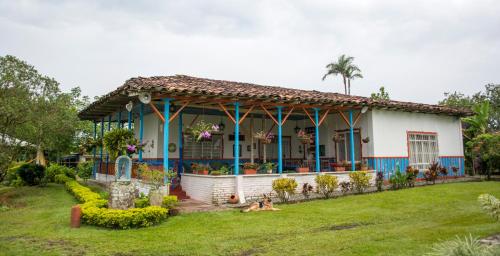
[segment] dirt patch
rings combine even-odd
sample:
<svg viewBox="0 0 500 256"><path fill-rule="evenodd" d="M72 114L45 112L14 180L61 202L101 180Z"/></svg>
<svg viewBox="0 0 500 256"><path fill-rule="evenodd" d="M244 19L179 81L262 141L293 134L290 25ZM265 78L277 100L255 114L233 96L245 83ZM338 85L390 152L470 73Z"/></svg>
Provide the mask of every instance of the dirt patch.
<svg viewBox="0 0 500 256"><path fill-rule="evenodd" d="M8 191L1 194L0 195L0 204L9 208L21 208L26 206L26 204L25 202L21 202L18 200L15 199L19 198L25 194L23 193L19 193L16 191Z"/></svg>
<svg viewBox="0 0 500 256"><path fill-rule="evenodd" d="M251 249L244 250L238 253L237 255L242 256L248 256L255 255L261 253L263 253L263 251L259 249L255 248L251 248Z"/></svg>
<svg viewBox="0 0 500 256"><path fill-rule="evenodd" d="M335 231L351 229L358 228L356 227L371 225L371 223L359 223L355 222L357 223L350 223L335 225L329 225L320 227L317 231Z"/></svg>
<svg viewBox="0 0 500 256"><path fill-rule="evenodd" d="M496 234L479 240L480 243L487 245L500 245L500 234Z"/></svg>
<svg viewBox="0 0 500 256"><path fill-rule="evenodd" d="M49 251L56 250L61 250L68 254L73 255L86 255L86 247L77 244L71 241L62 239L47 239L39 238L28 236L10 236L6 237L0 238L0 241L13 242L17 242L25 245L29 247L34 247Z"/></svg>

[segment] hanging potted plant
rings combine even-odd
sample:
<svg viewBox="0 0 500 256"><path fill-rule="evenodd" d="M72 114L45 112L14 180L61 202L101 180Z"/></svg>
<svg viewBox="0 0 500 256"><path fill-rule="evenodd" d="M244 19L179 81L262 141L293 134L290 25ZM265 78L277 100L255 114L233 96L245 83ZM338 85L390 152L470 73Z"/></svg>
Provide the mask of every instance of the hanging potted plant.
<svg viewBox="0 0 500 256"><path fill-rule="evenodd" d="M257 170L259 166L259 165L255 163L248 162L243 164L244 174L257 174Z"/></svg>
<svg viewBox="0 0 500 256"><path fill-rule="evenodd" d="M370 139L370 138L368 135L367 137L362 139L362 142L366 144L367 143L369 143Z"/></svg>
<svg viewBox="0 0 500 256"><path fill-rule="evenodd" d="M271 132L267 133L264 131L259 131L254 134L254 138L259 140L262 144L270 144L274 138L274 136Z"/></svg>
<svg viewBox="0 0 500 256"><path fill-rule="evenodd" d="M204 121L205 120L200 120L202 121L197 122L194 126L190 128L191 133L197 142L211 140L212 136L213 133L219 131L219 126L216 124L209 123Z"/></svg>
<svg viewBox="0 0 500 256"><path fill-rule="evenodd" d="M297 134L298 139L300 140L302 144L311 144L312 142L313 134L306 133L304 130L299 130L299 132Z"/></svg>
<svg viewBox="0 0 500 256"><path fill-rule="evenodd" d="M141 150L145 147L146 143L140 143L139 140L134 137L133 131L127 129L119 128L120 129L115 129L108 132L104 135L102 143L105 148L109 153L110 157L112 160L116 159L119 155L132 154L136 153Z"/></svg>

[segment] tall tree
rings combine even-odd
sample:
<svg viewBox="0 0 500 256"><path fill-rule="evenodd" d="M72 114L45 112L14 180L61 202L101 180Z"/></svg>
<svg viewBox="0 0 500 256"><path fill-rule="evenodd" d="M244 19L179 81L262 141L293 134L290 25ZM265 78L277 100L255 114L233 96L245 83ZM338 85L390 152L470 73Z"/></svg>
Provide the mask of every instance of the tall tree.
<svg viewBox="0 0 500 256"><path fill-rule="evenodd" d="M478 135L486 133L488 129L488 124L490 109L490 104L488 101L484 101L473 106L472 108L475 114L475 115L468 117L466 117L462 119L465 123L469 124L469 128L467 130L470 134L472 138L478 136Z"/></svg>
<svg viewBox="0 0 500 256"><path fill-rule="evenodd" d="M342 77L344 86L344 90L345 94L348 94L347 85L347 76L346 78L347 71L352 64L354 57L347 56L344 54L340 56L339 55L337 62L333 62L331 63L326 66L327 70L327 73L323 76L322 80L324 80L330 75L336 75L334 76L341 75Z"/></svg>
<svg viewBox="0 0 500 256"><path fill-rule="evenodd" d="M350 96L351 92L351 80L353 80L357 78L363 78L361 71L356 65L351 64L351 65L347 67L347 69L345 73L345 76L347 80L348 89L348 93Z"/></svg>

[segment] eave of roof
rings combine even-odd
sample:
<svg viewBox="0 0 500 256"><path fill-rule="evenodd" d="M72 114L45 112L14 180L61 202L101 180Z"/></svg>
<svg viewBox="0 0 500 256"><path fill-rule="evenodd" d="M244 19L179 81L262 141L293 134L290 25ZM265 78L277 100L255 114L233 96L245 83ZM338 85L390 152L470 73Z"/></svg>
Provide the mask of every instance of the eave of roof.
<svg viewBox="0 0 500 256"><path fill-rule="evenodd" d="M169 76L141 77L129 79L121 86L91 104L79 113L80 118L86 120L97 120L113 113L124 107L130 100L137 101L137 97L132 97L128 94L146 91L158 95L172 95L176 96L214 98L234 101L239 100L265 101L266 103L287 104L299 104L328 107L339 106L367 106L371 108L380 109L398 110L402 111L441 114L456 116L467 116L473 113L468 109L460 109L446 106L387 100L374 100L370 98L310 90L293 89L275 86L267 86L237 82L200 78L182 75Z"/></svg>

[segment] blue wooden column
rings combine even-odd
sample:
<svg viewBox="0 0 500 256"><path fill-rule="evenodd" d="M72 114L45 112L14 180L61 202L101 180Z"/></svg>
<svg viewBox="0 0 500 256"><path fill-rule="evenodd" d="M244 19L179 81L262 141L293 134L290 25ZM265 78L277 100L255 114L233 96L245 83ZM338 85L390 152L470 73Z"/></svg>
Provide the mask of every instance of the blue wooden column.
<svg viewBox="0 0 500 256"><path fill-rule="evenodd" d="M178 153L179 151L178 172L179 177L180 175L183 171L183 118L182 109L178 116Z"/></svg>
<svg viewBox="0 0 500 256"><path fill-rule="evenodd" d="M349 110L349 117L350 135L350 154L352 169L352 171L355 171L355 158L354 139L354 133L353 128L354 130L353 123L353 112L352 110L353 109Z"/></svg>
<svg viewBox="0 0 500 256"><path fill-rule="evenodd" d="M106 152L106 173L108 176L109 172L109 168L108 170L109 164L109 152ZM112 115L108 116L108 122L107 131L109 132L111 129L111 116Z"/></svg>
<svg viewBox="0 0 500 256"><path fill-rule="evenodd" d="M314 108L315 118L315 164L315 171L319 173L320 171L320 165L319 138L319 110L318 108Z"/></svg>
<svg viewBox="0 0 500 256"><path fill-rule="evenodd" d="M139 140L141 144L143 143L143 139L144 125L144 105L145 104L141 103L140 108L140 123L139 136ZM142 157L142 149L139 149L138 156L138 161L141 162L142 162L143 158Z"/></svg>
<svg viewBox="0 0 500 256"><path fill-rule="evenodd" d="M239 102L235 102L234 104L235 108L235 117L234 115L235 123L234 132L235 136L234 143L234 173L235 175L239 175L239 122L240 118L239 107L240 106Z"/></svg>
<svg viewBox="0 0 500 256"><path fill-rule="evenodd" d="M128 129L131 130L132 120L132 111L134 110L132 110L128 112Z"/></svg>
<svg viewBox="0 0 500 256"><path fill-rule="evenodd" d="M121 111L121 109L118 113L117 122L117 128L122 128L121 117L121 113L122 115Z"/></svg>
<svg viewBox="0 0 500 256"><path fill-rule="evenodd" d="M277 112L278 130L278 173L281 174L282 174L283 168L283 164L282 141L282 106L278 106L277 108Z"/></svg>
<svg viewBox="0 0 500 256"><path fill-rule="evenodd" d="M103 172L102 171L102 167L103 155L103 145L101 145L100 150L100 156L99 173ZM102 141L104 134L104 118L102 118L101 121L101 139L100 137L101 141Z"/></svg>
<svg viewBox="0 0 500 256"><path fill-rule="evenodd" d="M167 176L166 175L169 169L169 153L168 149L169 139L169 130L170 108L170 103L171 99L166 98L164 100L163 98L164 106L164 117L165 121L163 125L163 167L165 175L164 176L164 182L166 185L169 181ZM142 124L141 126L141 131L142 129Z"/></svg>
<svg viewBox="0 0 500 256"><path fill-rule="evenodd" d="M97 164L96 161L96 147L93 147L93 178L96 179ZM93 134L94 142L97 138L97 123L98 122L94 121L94 125Z"/></svg>

